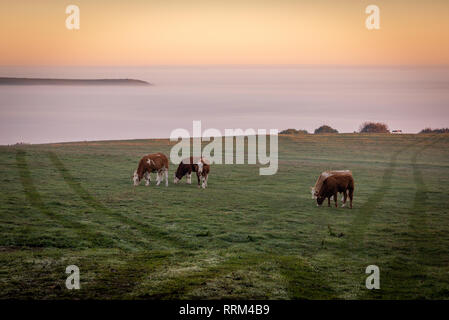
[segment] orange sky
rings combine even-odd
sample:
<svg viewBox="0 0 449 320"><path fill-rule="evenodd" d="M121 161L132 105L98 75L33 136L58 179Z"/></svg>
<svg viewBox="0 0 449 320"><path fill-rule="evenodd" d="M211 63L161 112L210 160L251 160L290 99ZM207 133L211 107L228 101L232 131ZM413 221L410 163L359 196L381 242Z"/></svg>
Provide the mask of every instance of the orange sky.
<svg viewBox="0 0 449 320"><path fill-rule="evenodd" d="M310 0L229 0L225 1L203 0L145 0L38 0L2 0L0 4L0 65L147 65L170 64L330 64L361 65L449 64L449 0L422 1L418 0ZM70 4L78 4L81 12L81 28L75 32L65 29L65 7ZM365 28L365 7L373 3L380 7L381 30L370 31Z"/></svg>

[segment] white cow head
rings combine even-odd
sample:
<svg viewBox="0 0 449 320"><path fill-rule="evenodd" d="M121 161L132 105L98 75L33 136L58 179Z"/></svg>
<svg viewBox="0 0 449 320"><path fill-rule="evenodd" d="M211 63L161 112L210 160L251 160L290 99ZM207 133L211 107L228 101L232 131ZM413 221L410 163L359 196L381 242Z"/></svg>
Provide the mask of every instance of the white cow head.
<svg viewBox="0 0 449 320"><path fill-rule="evenodd" d="M176 184L181 180L176 176L176 172L174 175L174 184Z"/></svg>

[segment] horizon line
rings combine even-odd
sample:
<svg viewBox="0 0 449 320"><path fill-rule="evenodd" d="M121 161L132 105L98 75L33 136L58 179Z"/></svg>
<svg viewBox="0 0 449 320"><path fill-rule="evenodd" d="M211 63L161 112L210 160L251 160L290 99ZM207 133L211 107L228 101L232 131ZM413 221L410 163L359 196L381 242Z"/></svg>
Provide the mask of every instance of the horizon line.
<svg viewBox="0 0 449 320"><path fill-rule="evenodd" d="M76 64L68 65L62 64L50 65L46 64L38 65L33 64L31 65L26 64L22 65L4 65L0 64L0 68L24 67L22 68L31 67L29 68L45 67L53 67L57 68L64 67L74 68L85 67L114 67L118 68L123 67L192 67L366 67L370 68L385 67L399 67L397 68L406 67L449 67L449 64L312 64L290 63L268 63L264 64L246 63L226 63L204 64L181 64L175 63L173 64L134 64L120 65L104 64Z"/></svg>
<svg viewBox="0 0 449 320"><path fill-rule="evenodd" d="M103 142L126 141L149 140L166 140L170 141L170 137L159 137L161 138L153 137L148 138L141 138L119 139L112 139L106 140L102 139L96 140L84 140L62 141L46 142L38 143L18 142L11 144L0 144L0 147L8 147L24 145L47 145L54 144L87 143ZM322 133L314 134L316 133L293 134L278 134L278 136L315 136L338 135L349 135L347 134L356 135L390 135L394 136L409 135L417 135L421 134L428 135L443 135L448 133L423 133L417 132L413 133L409 132L395 133L390 132L388 133L371 133L349 132L339 132L337 133ZM237 135L230 136L222 135L221 138L230 137L242 137ZM193 136L188 139L196 139L200 137ZM178 138L178 141L173 141L174 143L178 142L182 138ZM268 133L265 135L269 136L272 135ZM249 135L243 135L243 137L247 137Z"/></svg>

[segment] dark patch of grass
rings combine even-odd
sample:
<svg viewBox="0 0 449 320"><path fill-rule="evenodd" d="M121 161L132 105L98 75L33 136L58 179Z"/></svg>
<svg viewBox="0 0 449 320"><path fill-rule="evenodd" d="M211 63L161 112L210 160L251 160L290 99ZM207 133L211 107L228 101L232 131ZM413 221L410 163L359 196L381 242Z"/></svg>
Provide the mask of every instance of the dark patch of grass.
<svg viewBox="0 0 449 320"><path fill-rule="evenodd" d="M88 205L95 209L101 214L106 214L112 216L117 219L122 223L130 225L147 235L151 237L161 237L167 239L173 244L179 246L186 247L190 246L181 239L174 237L168 233L159 229L132 219L123 215L108 209L87 192L81 185L81 184L74 179L70 172L59 159L54 152L49 152L49 157L56 168L58 169L64 180L77 195Z"/></svg>
<svg viewBox="0 0 449 320"><path fill-rule="evenodd" d="M105 237L99 232L95 233L89 230L86 230L85 226L77 222L69 221L61 214L56 214L47 208L35 186L29 170L26 158L26 152L22 150L18 150L16 156L17 166L19 170L20 178L26 197L33 207L37 208L43 214L58 222L63 228L67 228L75 231L79 236L77 245L72 242L65 242L62 244L59 242L54 243L43 234L39 242L34 244L36 246L48 246L65 247L67 248L75 246L100 247L112 247L114 242ZM25 228L24 233L28 232Z"/></svg>
<svg viewBox="0 0 449 320"><path fill-rule="evenodd" d="M337 237L339 238L344 236L344 233L340 232L341 233L335 233L332 229L330 225L328 225L328 231L329 235L333 237Z"/></svg>

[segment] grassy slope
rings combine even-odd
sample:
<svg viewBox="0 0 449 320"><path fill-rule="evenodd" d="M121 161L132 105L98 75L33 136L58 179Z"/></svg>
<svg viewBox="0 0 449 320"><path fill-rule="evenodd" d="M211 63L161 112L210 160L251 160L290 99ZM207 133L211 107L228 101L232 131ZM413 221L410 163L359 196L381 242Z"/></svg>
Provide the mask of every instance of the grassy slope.
<svg viewBox="0 0 449 320"><path fill-rule="evenodd" d="M366 299L449 298L449 230L447 205L449 198L449 135L349 135L280 136L280 167L276 176L259 176L256 165L213 165L208 190L199 190L193 185L172 185L174 165L170 167L170 187L141 186L133 190L131 174L143 154L158 152L169 154L170 145L167 140L115 141L10 147L0 147L1 188L0 199L0 298L163 298L266 298L271 299L320 298ZM324 169L352 169L356 182L354 209L317 207L310 197L309 188ZM371 264L379 265L381 272L381 290L371 291L365 289L365 267ZM71 264L79 266L81 273L81 291L65 289L65 267Z"/></svg>

